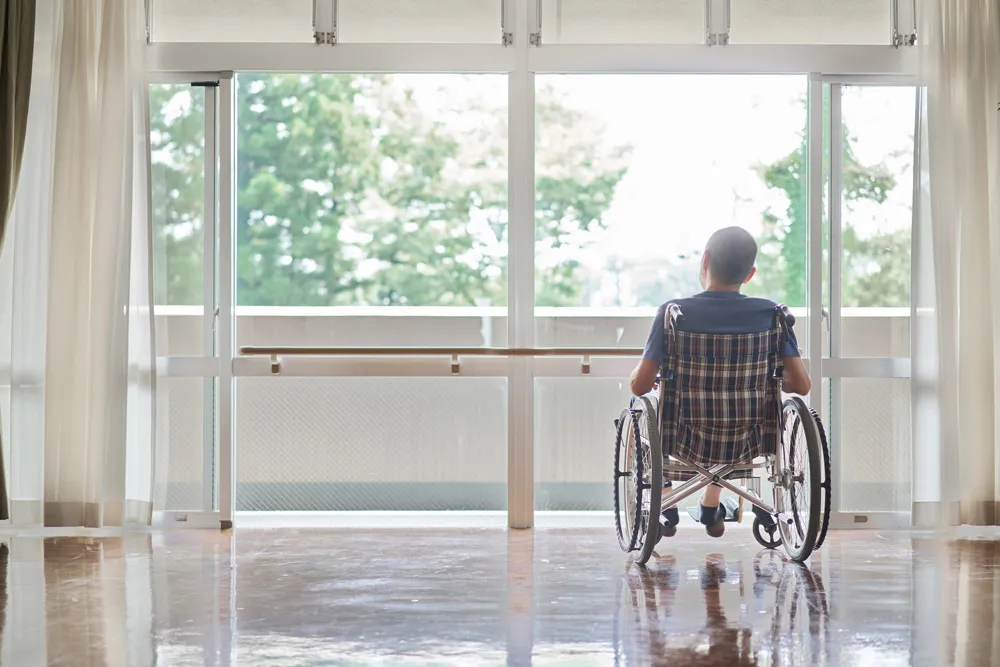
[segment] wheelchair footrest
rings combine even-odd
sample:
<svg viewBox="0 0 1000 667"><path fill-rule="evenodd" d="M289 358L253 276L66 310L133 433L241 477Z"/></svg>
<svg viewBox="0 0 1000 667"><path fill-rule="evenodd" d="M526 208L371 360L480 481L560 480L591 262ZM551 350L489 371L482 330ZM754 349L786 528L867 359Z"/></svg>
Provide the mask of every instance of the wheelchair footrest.
<svg viewBox="0 0 1000 667"><path fill-rule="evenodd" d="M740 518L739 514L740 510L738 501L731 498L722 498L722 504L726 509L726 515L725 522L738 522ZM687 508L687 512L695 522L700 522L700 506L696 505Z"/></svg>

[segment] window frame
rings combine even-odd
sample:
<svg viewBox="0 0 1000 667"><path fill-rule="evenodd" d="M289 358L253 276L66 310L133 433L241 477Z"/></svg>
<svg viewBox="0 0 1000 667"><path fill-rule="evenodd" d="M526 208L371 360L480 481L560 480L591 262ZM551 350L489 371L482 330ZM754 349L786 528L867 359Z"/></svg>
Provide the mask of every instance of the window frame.
<svg viewBox="0 0 1000 667"><path fill-rule="evenodd" d="M538 32L538 0L508 0L503 4L504 32L510 32L510 44L342 44L336 45L216 43L192 44L154 43L146 48L151 81L218 79L218 332L214 356L199 359L159 358L158 373L170 377L202 377L217 382L216 423L211 426L217 438L218 505L196 521L230 528L234 522L235 440L234 416L235 378L272 376L270 359L240 357L235 345L234 253L235 207L235 71L416 73L420 72L508 74L509 153L508 164L508 346L522 348L534 347L535 75L554 73L808 74L811 93L836 82L899 83L916 86L917 54L914 49L885 46L732 45L707 48L703 45L532 45ZM535 524L534 479L534 377L578 377L582 372L580 358L480 358L462 360L461 374L508 378L508 527L528 528ZM393 359L355 358L289 359L282 362L282 376L451 376L451 359L401 357ZM822 267L814 259L821 256L823 175L809 174L810 247L810 340L822 340ZM599 377L625 377L631 369L631 359L588 359L587 374ZM816 118L809 123L809 163L822 166L822 119ZM833 372L838 362L823 358L820 345L811 345L810 372L822 378L825 364ZM879 368L880 377L910 377L908 358ZM865 523L866 528L907 523L894 516Z"/></svg>

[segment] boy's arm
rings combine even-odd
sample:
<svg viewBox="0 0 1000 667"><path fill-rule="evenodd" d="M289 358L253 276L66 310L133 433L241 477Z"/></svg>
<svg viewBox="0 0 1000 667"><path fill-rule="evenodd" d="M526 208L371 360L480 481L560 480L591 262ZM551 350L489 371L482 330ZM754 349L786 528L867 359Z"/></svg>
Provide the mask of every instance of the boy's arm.
<svg viewBox="0 0 1000 667"><path fill-rule="evenodd" d="M788 325L782 347L782 352L784 368L782 379L782 388L784 392L806 396L811 390L811 380L801 357L801 351L793 327L795 321L793 316L786 311L786 321Z"/></svg>
<svg viewBox="0 0 1000 667"><path fill-rule="evenodd" d="M784 366L782 381L782 388L785 392L802 395L807 395L811 390L811 380L800 356L786 356L783 358Z"/></svg>
<svg viewBox="0 0 1000 667"><path fill-rule="evenodd" d="M642 359L631 374L630 383L631 390L634 396L642 396L650 392L654 387L659 370L660 363L646 359Z"/></svg>
<svg viewBox="0 0 1000 667"><path fill-rule="evenodd" d="M642 396L650 392L653 388L663 359L664 329L665 305L659 308L653 321L651 327L644 350L642 359L633 371L630 378L630 387L634 396Z"/></svg>

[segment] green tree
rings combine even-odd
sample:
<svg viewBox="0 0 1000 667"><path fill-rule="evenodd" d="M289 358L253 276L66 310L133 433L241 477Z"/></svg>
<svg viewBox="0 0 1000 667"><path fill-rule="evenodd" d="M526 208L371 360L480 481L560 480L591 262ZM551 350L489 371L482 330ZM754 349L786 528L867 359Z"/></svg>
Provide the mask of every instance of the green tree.
<svg viewBox="0 0 1000 667"><path fill-rule="evenodd" d="M759 239L758 276L748 286L748 293L764 296L795 306L805 306L808 280L806 262L808 254L807 241L808 222L805 131L800 147L779 160L761 169L761 176L768 187L783 192L788 202L785 210L779 213L769 209L763 214L763 232ZM837 259L842 262L843 306L905 306L909 304L910 269L909 230L900 230L865 236L846 224L842 236L843 256ZM855 139L846 128L843 134L843 164L842 181L844 204L849 214L859 202L885 203L889 193L896 185L896 179L884 164L865 165L859 161L854 152ZM824 250L828 251L828 239L824 238ZM823 170L828 173L828 163Z"/></svg>
<svg viewBox="0 0 1000 667"><path fill-rule="evenodd" d="M505 305L507 273L507 107L491 107L471 92L462 99L447 98L455 110L449 122L429 115L416 96L428 93L426 85L416 91L393 76L253 74L238 77L237 232L238 301L243 305ZM200 264L200 248L182 233L202 201L200 157L194 154L204 107L198 97L180 114L167 114L182 89L153 89L154 156L166 184L156 194L165 239L167 303L200 301L200 272L188 269ZM543 247L572 247L581 232L599 224L623 169L599 151L598 134L576 133L557 146L550 159L571 166L561 173L540 175L536 192L538 236ZM540 268L539 304L578 303L582 281L577 263ZM585 123L586 116L562 107L551 94L539 90L540 113L570 123ZM453 86L439 94L461 96L463 86Z"/></svg>
<svg viewBox="0 0 1000 667"><path fill-rule="evenodd" d="M579 261L573 257L573 251L586 243L587 233L607 228L603 218L611 203L616 187L626 172L630 146L607 145L600 139L606 130L596 119L579 110L564 107L558 88L549 83L541 83L536 92L536 141L535 145L536 175L535 209L536 285L535 303L539 306L579 306L585 304L588 287ZM549 262L539 261L547 255L559 258Z"/></svg>
<svg viewBox="0 0 1000 667"><path fill-rule="evenodd" d="M199 304L203 302L201 271L203 248L204 150L204 89L171 85L152 85L150 89L151 124L150 129L152 156L151 178L154 257L154 297L157 304L190 305Z"/></svg>

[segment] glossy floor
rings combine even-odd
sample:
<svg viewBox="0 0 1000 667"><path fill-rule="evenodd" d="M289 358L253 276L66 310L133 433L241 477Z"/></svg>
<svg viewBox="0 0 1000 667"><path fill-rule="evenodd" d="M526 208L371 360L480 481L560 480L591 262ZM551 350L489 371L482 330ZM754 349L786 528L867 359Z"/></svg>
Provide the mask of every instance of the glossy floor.
<svg viewBox="0 0 1000 667"><path fill-rule="evenodd" d="M1000 663L1000 541L948 540L908 533L836 532L806 568L784 562L777 554L759 551L748 532L734 532L716 541L695 530L681 531L646 569L630 566L609 531L585 530L457 530L415 531L239 531L234 535L196 531L97 538L4 537L0 555L1 664L22 667L46 665L143 667L149 665L463 665L941 665L982 666Z"/></svg>

